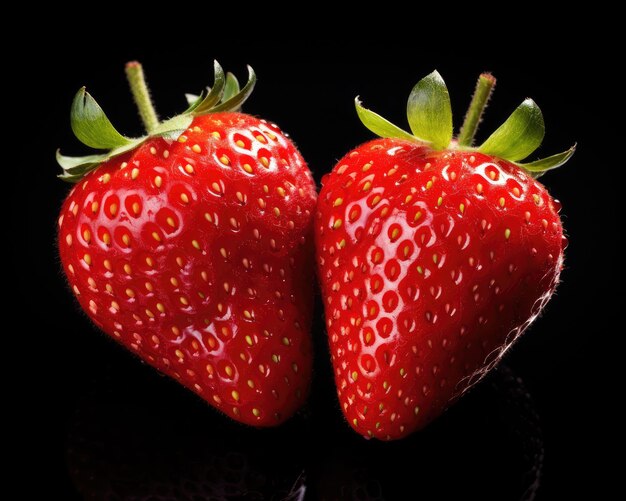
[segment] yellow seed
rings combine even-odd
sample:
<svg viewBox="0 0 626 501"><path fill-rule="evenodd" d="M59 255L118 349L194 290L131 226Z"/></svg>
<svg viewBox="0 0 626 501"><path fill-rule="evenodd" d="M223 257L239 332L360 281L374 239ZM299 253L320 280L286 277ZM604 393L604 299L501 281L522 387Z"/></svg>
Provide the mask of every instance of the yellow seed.
<svg viewBox="0 0 626 501"><path fill-rule="evenodd" d="M174 219L170 216L171 217L167 217L166 222L167 222L169 226L174 227L176 226Z"/></svg>
<svg viewBox="0 0 626 501"><path fill-rule="evenodd" d="M180 198L181 201L186 204L189 203L189 198L187 194L185 193L181 193Z"/></svg>
<svg viewBox="0 0 626 501"><path fill-rule="evenodd" d="M135 167L131 171L131 179L136 180L139 174L139 169Z"/></svg>
<svg viewBox="0 0 626 501"><path fill-rule="evenodd" d="M426 189L428 190L428 189L432 188L433 184L434 183L430 180L429 180L426 185Z"/></svg>
<svg viewBox="0 0 626 501"><path fill-rule="evenodd" d="M69 233L66 237L66 241L67 245L71 246L73 241L72 237Z"/></svg>
<svg viewBox="0 0 626 501"><path fill-rule="evenodd" d="M255 386L254 382L252 382L254 381L250 379L247 381L247 385L251 388L254 388Z"/></svg>
<svg viewBox="0 0 626 501"><path fill-rule="evenodd" d="M369 191L371 188L372 184L370 181L366 181L363 186L362 191Z"/></svg>
<svg viewBox="0 0 626 501"><path fill-rule="evenodd" d="M198 144L194 144L192 147L192 150L197 153L199 153L201 152L201 148Z"/></svg>
<svg viewBox="0 0 626 501"><path fill-rule="evenodd" d="M500 197L499 201L499 205L502 207L504 207L505 203L505 201L504 197Z"/></svg>
<svg viewBox="0 0 626 501"><path fill-rule="evenodd" d="M92 212L95 213L98 211L99 206L98 202L96 202L94 201L91 205Z"/></svg>
<svg viewBox="0 0 626 501"><path fill-rule="evenodd" d="M253 341L251 337L252 336L246 335L245 339L248 345L251 346L253 345Z"/></svg>
<svg viewBox="0 0 626 501"><path fill-rule="evenodd" d="M188 174L192 174L194 171L194 169L192 165L190 164L186 164L184 168L184 169Z"/></svg>
<svg viewBox="0 0 626 501"><path fill-rule="evenodd" d="M225 371L228 377L231 378L232 378L234 372L231 366L227 365L225 368Z"/></svg>
<svg viewBox="0 0 626 501"><path fill-rule="evenodd" d="M282 342L285 346L289 346L290 345L290 341L287 337L283 337Z"/></svg>
<svg viewBox="0 0 626 501"><path fill-rule="evenodd" d="M419 211L415 214L414 218L414 222L418 221L421 217L422 215L421 211Z"/></svg>
<svg viewBox="0 0 626 501"><path fill-rule="evenodd" d="M157 175L154 179L154 183L156 187L160 188L162 184L162 177Z"/></svg>
<svg viewBox="0 0 626 501"><path fill-rule="evenodd" d="M140 205L138 202L134 202L132 206L132 211L133 209L134 214L138 215L140 212Z"/></svg>
<svg viewBox="0 0 626 501"><path fill-rule="evenodd" d="M257 417L261 414L260 413L259 409L255 408L253 408L252 411L254 416Z"/></svg>
<svg viewBox="0 0 626 501"><path fill-rule="evenodd" d="M400 231L398 228L394 228L394 229L391 236L392 240L396 240L399 235Z"/></svg>
<svg viewBox="0 0 626 501"><path fill-rule="evenodd" d="M333 203L333 207L335 207L339 206L343 204L343 199L339 197L340 198L335 199L335 201Z"/></svg>
<svg viewBox="0 0 626 501"><path fill-rule="evenodd" d="M263 166L267 168L269 168L269 161L267 157L260 157L260 161Z"/></svg>
<svg viewBox="0 0 626 501"><path fill-rule="evenodd" d="M231 394L233 398L235 401L239 401L240 396L239 395L238 391L234 390L233 390Z"/></svg>
<svg viewBox="0 0 626 501"><path fill-rule="evenodd" d="M176 326L172 326L171 329L174 335L178 336L180 335L180 331L178 327Z"/></svg>
<svg viewBox="0 0 626 501"><path fill-rule="evenodd" d="M85 263L89 266L91 265L92 261L91 256L88 254L84 254L84 255L83 259Z"/></svg>
<svg viewBox="0 0 626 501"><path fill-rule="evenodd" d="M267 142L266 138L263 135L259 134L258 134L254 137L260 142L266 144Z"/></svg>
<svg viewBox="0 0 626 501"><path fill-rule="evenodd" d="M222 155L219 159L220 162L225 165L230 165L230 160L226 155Z"/></svg>
<svg viewBox="0 0 626 501"><path fill-rule="evenodd" d="M459 209L461 213L464 213L465 206L462 202L459 206Z"/></svg>
<svg viewBox="0 0 626 501"><path fill-rule="evenodd" d="M221 134L219 132L215 131L210 134L216 139L221 139Z"/></svg>
<svg viewBox="0 0 626 501"><path fill-rule="evenodd" d="M274 209L274 215L275 213L276 217L279 217L280 215L280 209L276 207Z"/></svg>
<svg viewBox="0 0 626 501"><path fill-rule="evenodd" d="M102 176L102 180L103 184L105 184L109 182L111 178L110 174L106 173Z"/></svg>
<svg viewBox="0 0 626 501"><path fill-rule="evenodd" d="M154 318L154 314L148 309L145 310L146 315L150 318Z"/></svg>
<svg viewBox="0 0 626 501"><path fill-rule="evenodd" d="M505 239L507 239L508 240L510 236L511 232L512 231L508 228L506 229L505 230Z"/></svg>
<svg viewBox="0 0 626 501"><path fill-rule="evenodd" d="M479 183L476 185L476 189L477 193L481 194L483 191L483 187L481 183Z"/></svg>
<svg viewBox="0 0 626 501"><path fill-rule="evenodd" d="M180 300L181 304L185 305L185 306L189 304L189 303L186 297L182 296L181 295Z"/></svg>
<svg viewBox="0 0 626 501"><path fill-rule="evenodd" d="M213 182L211 186L212 188L215 192L220 193L221 191L220 185L216 182Z"/></svg>
<svg viewBox="0 0 626 501"><path fill-rule="evenodd" d="M158 242L162 241L161 240L161 238L159 234L155 231L156 232L152 232L152 237Z"/></svg>
<svg viewBox="0 0 626 501"><path fill-rule="evenodd" d="M187 140L187 136L183 135L181 135L180 137L179 135L178 142L183 143L185 143Z"/></svg>
<svg viewBox="0 0 626 501"><path fill-rule="evenodd" d="M355 371L352 372L352 377L353 381L356 381L358 377L358 373Z"/></svg>
<svg viewBox="0 0 626 501"><path fill-rule="evenodd" d="M133 298L135 297L135 293L132 289L128 288L127 288L125 292L126 294L129 298Z"/></svg>
<svg viewBox="0 0 626 501"><path fill-rule="evenodd" d="M248 173L253 173L253 170L250 164L246 163L241 167Z"/></svg>
<svg viewBox="0 0 626 501"><path fill-rule="evenodd" d="M199 242L196 240L192 240L192 246L198 250L200 250L201 247L200 246Z"/></svg>
<svg viewBox="0 0 626 501"><path fill-rule="evenodd" d="M284 188L280 187L277 187L277 192L281 197L285 197L285 192Z"/></svg>
<svg viewBox="0 0 626 501"><path fill-rule="evenodd" d="M340 228L342 225L342 221L341 219L336 219L333 225L333 228L336 229Z"/></svg>
<svg viewBox="0 0 626 501"><path fill-rule="evenodd" d="M235 144L240 147L243 148L245 147L245 143L241 140L237 140Z"/></svg>
<svg viewBox="0 0 626 501"><path fill-rule="evenodd" d="M158 302L156 306L159 311L159 312L163 313L165 312L165 308L163 304Z"/></svg>

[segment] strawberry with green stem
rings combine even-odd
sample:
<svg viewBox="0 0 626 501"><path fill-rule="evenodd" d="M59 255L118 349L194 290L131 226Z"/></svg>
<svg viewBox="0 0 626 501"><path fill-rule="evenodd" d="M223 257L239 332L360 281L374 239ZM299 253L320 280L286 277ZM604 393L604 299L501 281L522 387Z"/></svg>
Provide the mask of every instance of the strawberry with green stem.
<svg viewBox="0 0 626 501"><path fill-rule="evenodd" d="M315 186L306 164L292 142L276 125L237 111L250 94L257 78L250 67L248 83L240 90L237 80L215 63L215 86L192 101L185 112L160 123L150 100L140 64L132 62L125 68L148 135L134 140L118 133L94 99L81 88L72 104L71 125L79 141L102 152L79 158L57 155L64 180L76 183L63 205L59 219L59 251L68 282L83 309L98 327L151 365L175 379L232 418L258 427L282 423L302 405L309 387L312 359L309 329L312 315L312 215L316 201Z"/></svg>
<svg viewBox="0 0 626 501"><path fill-rule="evenodd" d="M570 158L575 148L541 160L519 163L540 145L545 132L541 111L533 101L527 98L495 132L477 148L472 140L496 80L490 75L482 74L458 139L453 139L452 114L447 87L436 71L415 85L408 100L407 113L411 134L356 103L357 113L366 127L381 137L357 147L340 160L331 173L324 177L317 208L316 249L331 354L341 409L351 426L361 435L387 440L401 438L425 426L492 368L540 312L557 285L563 261L564 240L558 204L536 179L545 171L560 166Z"/></svg>

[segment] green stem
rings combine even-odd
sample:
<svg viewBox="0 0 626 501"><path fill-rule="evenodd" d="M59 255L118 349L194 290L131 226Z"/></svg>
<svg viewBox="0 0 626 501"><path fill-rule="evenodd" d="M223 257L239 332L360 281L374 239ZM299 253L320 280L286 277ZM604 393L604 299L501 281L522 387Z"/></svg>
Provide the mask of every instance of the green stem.
<svg viewBox="0 0 626 501"><path fill-rule="evenodd" d="M148 89L142 66L138 61L131 61L126 64L125 69L126 74L131 90L134 99L144 126L149 134L159 125L159 120Z"/></svg>
<svg viewBox="0 0 626 501"><path fill-rule="evenodd" d="M489 73L484 73L479 76L474 94L471 101L458 137L458 142L459 146L471 146L483 113L486 107L497 80Z"/></svg>

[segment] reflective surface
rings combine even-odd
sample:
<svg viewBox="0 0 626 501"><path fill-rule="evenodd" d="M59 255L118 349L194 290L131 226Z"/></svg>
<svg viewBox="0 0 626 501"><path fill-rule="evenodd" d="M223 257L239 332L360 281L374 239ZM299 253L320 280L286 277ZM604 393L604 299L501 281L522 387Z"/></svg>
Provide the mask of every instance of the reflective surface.
<svg viewBox="0 0 626 501"><path fill-rule="evenodd" d="M420 494L438 493L436 499L459 498L469 499L532 500L540 481L543 459L542 434L532 400L520 380L507 367L501 367L462 401L425 430L404 440L390 443L363 440L343 422L336 404L322 415L313 415L306 409L279 429L255 430L227 420L191 394L145 368L131 384L116 378L94 382L93 391L79 402L69 423L67 443L67 464L73 484L83 498L97 500L191 500L222 499L281 500L338 499L385 500L423 498ZM159 392L161 398L142 392L140 388Z"/></svg>

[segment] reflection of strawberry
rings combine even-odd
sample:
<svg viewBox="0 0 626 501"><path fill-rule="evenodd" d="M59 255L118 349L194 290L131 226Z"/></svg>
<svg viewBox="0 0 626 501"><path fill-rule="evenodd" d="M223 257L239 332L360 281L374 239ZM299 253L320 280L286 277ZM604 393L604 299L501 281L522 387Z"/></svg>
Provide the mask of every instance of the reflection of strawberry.
<svg viewBox="0 0 626 501"><path fill-rule="evenodd" d="M158 390L166 402L152 398L150 390L138 396L137 391L152 379L141 371L134 371L135 380L121 388L123 378L118 374L106 381L91 381L89 393L81 398L68 424L67 449L66 455L70 477L81 498L86 500L187 501L202 499L296 500L295 493L305 489L301 445L302 422L298 417L285 426L260 433L255 429L243 427L208 413L194 401L182 397L167 384Z"/></svg>
<svg viewBox="0 0 626 501"><path fill-rule="evenodd" d="M286 420L302 403L308 390L311 368L310 328L312 301L312 253L310 249L311 220L317 194L309 170L294 145L274 124L236 112L255 84L254 72L241 92L232 74L226 77L216 63L216 83L208 95L199 97L185 113L159 124L151 107L139 65L131 62L126 69L150 135L134 141L120 135L85 89L79 91L72 108L72 126L78 138L87 145L111 151L83 158L57 157L64 170L63 178L78 183L66 198L59 220L59 249L68 280L83 309L100 328L159 370L173 377L234 419L258 426L270 426Z"/></svg>
<svg viewBox="0 0 626 501"><path fill-rule="evenodd" d="M563 232L556 203L535 176L568 160L573 150L528 164L515 163L532 153L540 144L544 131L542 115L535 103L527 99L495 133L476 149L470 145L494 81L492 76L483 75L459 139L452 141L452 119L448 94L440 75L435 72L418 83L409 98L408 116L413 136L357 104L357 112L366 126L384 138L361 145L346 155L324 180L319 199L316 230L318 260L331 350L340 405L351 426L362 435L386 439L400 438L426 425L444 410L448 404L486 373L538 314L556 286L563 261Z"/></svg>

